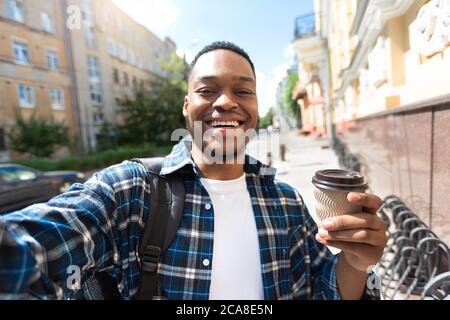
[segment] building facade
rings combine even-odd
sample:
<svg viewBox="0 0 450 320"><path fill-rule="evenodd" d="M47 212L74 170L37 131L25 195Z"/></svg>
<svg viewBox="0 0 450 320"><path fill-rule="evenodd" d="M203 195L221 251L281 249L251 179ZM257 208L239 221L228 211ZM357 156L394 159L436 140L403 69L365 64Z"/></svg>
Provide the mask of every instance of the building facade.
<svg viewBox="0 0 450 320"><path fill-rule="evenodd" d="M78 143L79 151L86 154L98 150L98 142L104 133L101 129L105 123L116 125L121 122L118 102L122 98L135 98L135 93L149 86L149 81L158 75L165 76L159 62L168 60L176 50L174 42L167 38L162 40L146 28L132 19L109 0L48 0L44 1L26 0L0 0L0 161L7 161L20 156L12 151L7 136L15 124L15 115L18 111L25 117L29 117L33 114L44 117L51 117L66 124ZM68 150L62 150L58 155L66 154Z"/></svg>
<svg viewBox="0 0 450 320"><path fill-rule="evenodd" d="M74 80L77 93L77 102L79 111L78 130L81 134L82 148L84 152L92 152L96 150L102 134L101 129L104 123L115 125L121 122L118 102L125 98L133 99L136 92L148 86L150 81L157 75L165 76L159 62L169 59L176 50L175 44L168 38L162 41L146 28L139 24L108 0L65 0L67 8L76 8L66 16L70 20L70 14L77 15L76 7L81 9L81 24L68 27L70 35L74 70Z"/></svg>
<svg viewBox="0 0 450 320"><path fill-rule="evenodd" d="M65 48L64 31L62 17L63 9L59 1L28 1L0 0L0 161L6 161L20 156L9 149L8 134L15 125L17 113L27 119L32 116L51 118L66 125L73 137L75 133L74 117L71 93L71 84L68 67L68 61ZM68 150L60 150L60 154L68 153Z"/></svg>
<svg viewBox="0 0 450 320"><path fill-rule="evenodd" d="M383 197L392 194L400 196L441 238L450 243L449 193L450 185L450 140L450 84L447 70L450 70L450 0L401 0L395 1L373 0L367 1L337 0L333 1L316 1L316 21L327 19L327 29L320 35L328 51L328 68L330 109L329 114L336 129L336 136L347 145L350 151L358 156L363 174L368 178L372 191Z"/></svg>

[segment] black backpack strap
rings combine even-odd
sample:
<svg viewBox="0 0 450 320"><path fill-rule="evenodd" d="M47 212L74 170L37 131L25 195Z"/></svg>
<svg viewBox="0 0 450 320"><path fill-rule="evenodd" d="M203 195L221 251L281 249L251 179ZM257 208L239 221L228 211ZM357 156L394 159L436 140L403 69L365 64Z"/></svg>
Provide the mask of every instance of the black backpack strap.
<svg viewBox="0 0 450 320"><path fill-rule="evenodd" d="M184 202L185 192L183 182L175 178L168 178L160 176L160 171L162 166L163 158L150 158L146 159L133 159L132 161L139 162L145 166L149 174L151 192L150 209L139 248L139 254L141 265L141 275L137 299L144 300L150 300L157 294L158 282L158 265L160 261L162 253L167 249L175 236L181 219Z"/></svg>

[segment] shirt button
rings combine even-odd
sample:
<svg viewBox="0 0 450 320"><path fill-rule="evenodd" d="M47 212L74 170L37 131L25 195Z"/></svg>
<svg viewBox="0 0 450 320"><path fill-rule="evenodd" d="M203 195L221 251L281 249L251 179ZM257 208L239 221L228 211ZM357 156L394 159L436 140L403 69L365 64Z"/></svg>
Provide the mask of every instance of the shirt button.
<svg viewBox="0 0 450 320"><path fill-rule="evenodd" d="M203 265L206 267L208 267L210 263L211 262L207 259L204 259L203 261Z"/></svg>
<svg viewBox="0 0 450 320"><path fill-rule="evenodd" d="M208 203L205 205L205 209L208 210L212 209L211 208L211 204L209 203Z"/></svg>

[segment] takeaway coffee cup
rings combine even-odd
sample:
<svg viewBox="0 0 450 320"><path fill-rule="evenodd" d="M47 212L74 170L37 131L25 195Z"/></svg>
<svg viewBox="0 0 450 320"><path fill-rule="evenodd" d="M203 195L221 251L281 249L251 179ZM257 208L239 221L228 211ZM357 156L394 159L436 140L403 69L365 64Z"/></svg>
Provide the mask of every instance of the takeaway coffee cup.
<svg viewBox="0 0 450 320"><path fill-rule="evenodd" d="M348 192L364 192L368 187L363 176L356 172L339 169L318 170L312 179L314 190L316 209L316 213L320 221L335 216L360 212L362 211L362 207L357 205L353 205L348 202L347 198Z"/></svg>

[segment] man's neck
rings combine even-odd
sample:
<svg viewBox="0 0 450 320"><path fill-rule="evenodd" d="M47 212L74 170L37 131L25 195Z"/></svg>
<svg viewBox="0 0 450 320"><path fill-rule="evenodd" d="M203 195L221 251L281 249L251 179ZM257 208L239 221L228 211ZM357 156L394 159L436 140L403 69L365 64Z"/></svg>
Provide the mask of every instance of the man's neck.
<svg viewBox="0 0 450 320"><path fill-rule="evenodd" d="M235 159L233 159L233 162L229 164L209 164L204 157L201 151L193 143L192 148L192 155L193 159L197 166L203 178L215 180L230 180L237 179L244 174L244 167L243 163L236 163Z"/></svg>

